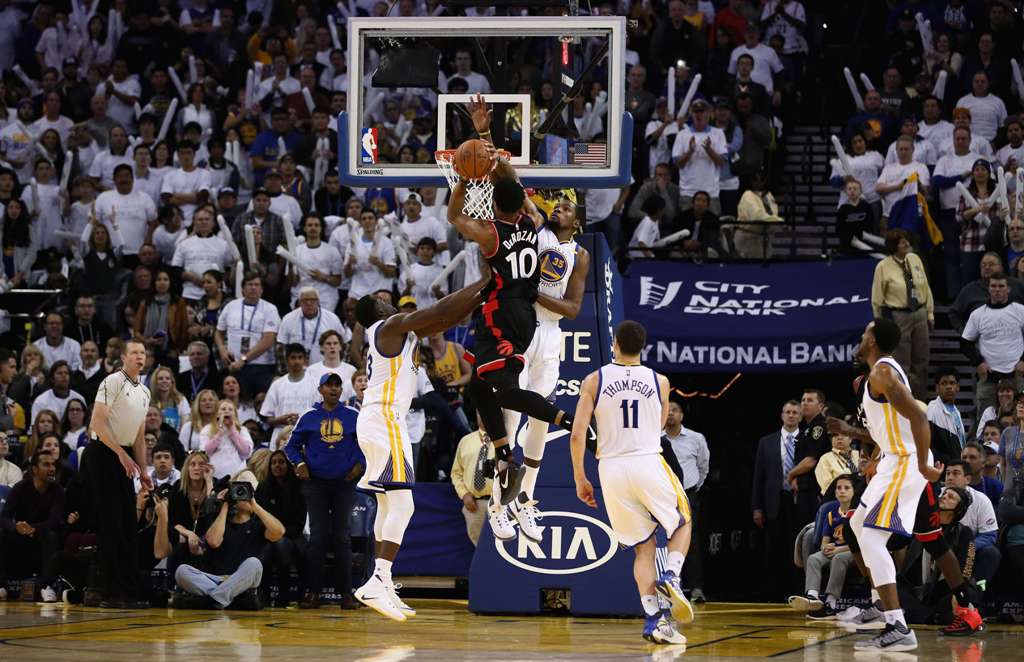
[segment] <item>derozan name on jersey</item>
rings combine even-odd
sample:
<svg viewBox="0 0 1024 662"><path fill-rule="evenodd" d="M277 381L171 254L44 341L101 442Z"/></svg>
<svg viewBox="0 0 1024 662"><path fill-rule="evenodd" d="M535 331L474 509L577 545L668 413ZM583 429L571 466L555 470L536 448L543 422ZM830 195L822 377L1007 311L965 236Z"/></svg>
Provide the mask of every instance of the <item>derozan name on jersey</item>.
<svg viewBox="0 0 1024 662"><path fill-rule="evenodd" d="M501 243L506 250L511 250L514 245L519 242L522 241L533 243L536 241L535 234L533 231L523 230L518 230Z"/></svg>

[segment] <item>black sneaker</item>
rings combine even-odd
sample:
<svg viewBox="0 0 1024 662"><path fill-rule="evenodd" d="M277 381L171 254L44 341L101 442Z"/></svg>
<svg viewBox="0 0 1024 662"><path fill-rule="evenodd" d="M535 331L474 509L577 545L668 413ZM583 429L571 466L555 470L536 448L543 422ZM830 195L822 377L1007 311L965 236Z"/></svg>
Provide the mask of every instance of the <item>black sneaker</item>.
<svg viewBox="0 0 1024 662"><path fill-rule="evenodd" d="M319 609L320 605L320 597L319 593L311 592L307 592L303 598L299 601L298 605L299 609Z"/></svg>
<svg viewBox="0 0 1024 662"><path fill-rule="evenodd" d="M820 608L815 610L809 611L805 614L806 618L812 620L836 620L837 614L838 612L826 603Z"/></svg>
<svg viewBox="0 0 1024 662"><path fill-rule="evenodd" d="M250 589L239 595L228 605L228 609L247 611L259 611L264 608L257 589Z"/></svg>
<svg viewBox="0 0 1024 662"><path fill-rule="evenodd" d="M501 505L506 505L516 498L520 491L522 480L525 474L525 467L521 465L513 460L507 461L497 461L498 469L494 480L498 482L501 495Z"/></svg>

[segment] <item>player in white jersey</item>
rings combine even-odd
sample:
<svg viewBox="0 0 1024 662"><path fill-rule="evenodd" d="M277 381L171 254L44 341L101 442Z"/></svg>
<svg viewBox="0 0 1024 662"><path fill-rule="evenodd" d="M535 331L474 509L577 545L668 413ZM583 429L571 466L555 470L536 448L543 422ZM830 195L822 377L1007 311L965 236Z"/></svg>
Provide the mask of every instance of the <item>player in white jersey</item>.
<svg viewBox="0 0 1024 662"><path fill-rule="evenodd" d="M616 328L613 346L614 362L587 376L582 384L570 445L577 496L587 505L597 508L593 485L586 477L584 461L588 422L593 414L597 422L597 454L603 499L610 523L620 544L633 547L635 552L634 574L645 615L644 638L656 643L685 644L686 640L669 618L669 610L660 610L656 590L671 602L671 617L682 624L693 621L693 611L679 584L679 577L691 539L690 509L683 487L661 455L661 433L667 420L669 384L667 378L640 364L640 354L646 343L646 331L639 322L625 321ZM655 530L660 524L668 539L668 559L666 572L657 577Z"/></svg>
<svg viewBox="0 0 1024 662"><path fill-rule="evenodd" d="M912 535L920 495L927 485L941 476L941 468L934 466L930 448L930 429L926 415L918 406L909 388L906 373L891 355L900 342L900 327L891 320L878 318L867 325L858 350L870 369L862 401L864 416L870 436L882 451L876 473L866 488L850 521L864 560L883 606L885 627L876 637L855 643L856 650L879 652L897 652L914 650L917 646L916 635L908 628L897 594L895 566L886 545L893 532L907 537Z"/></svg>
<svg viewBox="0 0 1024 662"><path fill-rule="evenodd" d="M537 317L537 328L525 355L526 367L520 374L520 387L540 394L553 401L558 378L563 341L559 321L564 317L575 319L581 309L590 259L589 252L573 239L580 226L576 213L575 193L570 190L564 192L552 209L548 220L538 233L538 247L540 270L538 298L534 305ZM536 523L539 515L534 498L534 491L549 427L547 422L529 417L523 442L525 468L520 495L507 506L509 518L491 518L496 537L507 539L514 535L510 521L517 521L524 536L539 543L544 529ZM513 432L518 429L519 412L509 411L514 421L506 427ZM506 531L499 531L495 525L505 525Z"/></svg>
<svg viewBox="0 0 1024 662"><path fill-rule="evenodd" d="M356 320L366 329L368 382L357 421L358 443L366 459L366 468L358 487L376 493L377 509L374 528L377 542L375 570L370 579L354 593L356 598L383 615L401 622L416 613L398 597L391 579L391 566L397 554L414 509L411 491L415 481L411 441L406 425L407 414L417 387L418 338L442 332L466 317L482 300L479 294L490 278L490 269L485 269L484 277L475 283L442 299L433 306L408 313L400 313L392 306L371 295L361 297L356 308Z"/></svg>

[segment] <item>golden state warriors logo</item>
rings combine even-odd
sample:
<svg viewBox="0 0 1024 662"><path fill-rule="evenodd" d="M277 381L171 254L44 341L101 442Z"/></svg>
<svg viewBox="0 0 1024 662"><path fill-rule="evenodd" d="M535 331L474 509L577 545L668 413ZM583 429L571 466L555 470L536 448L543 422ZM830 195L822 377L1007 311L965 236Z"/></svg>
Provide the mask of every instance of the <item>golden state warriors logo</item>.
<svg viewBox="0 0 1024 662"><path fill-rule="evenodd" d="M320 425L320 433L323 442L329 444L339 443L342 439L344 434L344 428L342 422L337 419L330 418L322 421Z"/></svg>
<svg viewBox="0 0 1024 662"><path fill-rule="evenodd" d="M543 251L540 256L540 275L542 280L547 283L556 283L561 281L566 275L568 268L568 262L560 252L550 248Z"/></svg>

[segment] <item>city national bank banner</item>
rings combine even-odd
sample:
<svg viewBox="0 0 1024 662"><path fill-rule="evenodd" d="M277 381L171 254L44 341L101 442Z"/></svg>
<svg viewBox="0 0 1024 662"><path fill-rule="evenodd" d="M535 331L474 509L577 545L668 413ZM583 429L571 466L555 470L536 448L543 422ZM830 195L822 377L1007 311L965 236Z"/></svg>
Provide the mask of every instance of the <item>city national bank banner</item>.
<svg viewBox="0 0 1024 662"><path fill-rule="evenodd" d="M871 320L870 291L876 260L869 258L831 262L751 264L699 264L663 261L634 261L624 279L625 318L639 321L646 327L648 343L643 358L645 364L664 372L800 371L850 366L864 326Z"/></svg>

